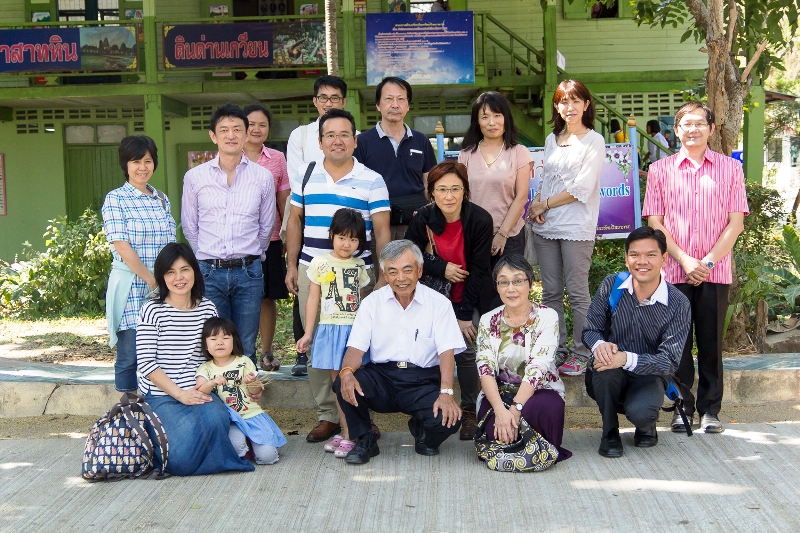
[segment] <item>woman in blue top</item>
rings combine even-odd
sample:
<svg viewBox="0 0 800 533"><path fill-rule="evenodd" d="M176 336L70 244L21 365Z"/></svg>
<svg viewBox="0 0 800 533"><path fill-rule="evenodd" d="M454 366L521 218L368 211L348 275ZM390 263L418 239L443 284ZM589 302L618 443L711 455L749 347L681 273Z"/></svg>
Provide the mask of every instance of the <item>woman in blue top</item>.
<svg viewBox="0 0 800 533"><path fill-rule="evenodd" d="M107 193L102 209L105 236L112 247L113 262L106 297L106 312L110 337L109 346L118 346L115 367L115 385L118 392L137 391L136 326L141 305L157 285L152 270L157 256L165 244L176 241L176 224L170 213L170 203L164 194L147 184L158 164L157 148L153 140L146 135L124 137L119 146L119 162L126 179L124 185Z"/></svg>

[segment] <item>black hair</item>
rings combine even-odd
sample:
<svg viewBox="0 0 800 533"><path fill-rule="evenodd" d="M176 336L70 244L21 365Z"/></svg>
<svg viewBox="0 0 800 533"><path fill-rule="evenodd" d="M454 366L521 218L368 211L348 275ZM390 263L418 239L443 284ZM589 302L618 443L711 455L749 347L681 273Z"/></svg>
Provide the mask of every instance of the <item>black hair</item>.
<svg viewBox="0 0 800 533"><path fill-rule="evenodd" d="M201 336L201 350L202 354L207 361L213 360L213 357L208 350L206 339L211 336L222 334L229 335L233 338L233 346L232 355L240 356L244 355L243 344L241 338L235 325L231 320L217 316L209 318L204 324Z"/></svg>
<svg viewBox="0 0 800 533"><path fill-rule="evenodd" d="M266 107L261 104L251 104L243 109L245 116L250 116L248 115L254 112L260 112L264 114L267 119L268 125L271 130L271 126L272 114ZM247 121L248 126L249 128L249 119Z"/></svg>
<svg viewBox="0 0 800 533"><path fill-rule="evenodd" d="M204 292L204 283L202 274L197 259L188 244L184 243L171 242L166 245L157 256L154 266L153 272L158 286L159 293L157 297L158 301L162 303L164 302L169 293L164 277L178 259L184 259L194 271L194 281L191 290L191 298L193 307L198 305L202 299Z"/></svg>
<svg viewBox="0 0 800 533"><path fill-rule="evenodd" d="M209 127L210 131L215 132L216 124L223 118L238 118L242 120L245 127L245 132L249 128L249 122L246 113L238 106L232 103L228 102L215 109L210 118L210 125Z"/></svg>
<svg viewBox="0 0 800 533"><path fill-rule="evenodd" d="M149 137L144 135L126 136L121 141L118 150L120 166L127 180L129 179L127 167L128 162L142 159L148 152L154 161L154 171L158 166L158 157L156 143Z"/></svg>
<svg viewBox="0 0 800 533"><path fill-rule="evenodd" d="M519 144L517 139L518 133L513 119L508 101L500 92L490 91L480 94L472 106L470 126L464 136L462 143L462 150L469 150L473 152L478 149L478 144L483 138L479 122L479 115L485 107L495 113L501 113L504 118L504 135L503 133L504 148L508 149Z"/></svg>
<svg viewBox="0 0 800 533"><path fill-rule="evenodd" d="M643 226L636 229L631 232L626 239L625 244L625 252L627 253L631 244L636 241L640 240L651 239L655 240L657 243L662 255L667 252L667 242L665 234L660 230L647 226Z"/></svg>
<svg viewBox="0 0 800 533"><path fill-rule="evenodd" d="M512 270L524 272L529 283L532 283L534 276L532 268L530 264L522 254L508 254L499 259L492 272L492 277L494 282L497 283L497 277L501 269L506 266Z"/></svg>
<svg viewBox="0 0 800 533"><path fill-rule="evenodd" d="M314 83L314 97L316 97L319 91L322 86L328 86L340 90L343 98L346 98L347 94L347 83L341 78L337 76L324 75L317 78Z"/></svg>
<svg viewBox="0 0 800 533"><path fill-rule="evenodd" d="M356 136L356 130L355 119L351 113L343 109L332 108L322 115L319 120L319 139L322 140L323 125L327 120L335 118L345 118L351 123L353 136Z"/></svg>
<svg viewBox="0 0 800 533"><path fill-rule="evenodd" d="M385 85L391 83L399 86L405 89L408 102L410 104L412 100L412 88L410 84L405 80L398 77L391 76L389 77L384 77L381 82L377 85L376 90L376 103L380 102L382 95L382 90Z"/></svg>
<svg viewBox="0 0 800 533"><path fill-rule="evenodd" d="M715 115L713 110L709 106L697 101L689 101L682 105L676 113L675 118L675 125L679 126L680 122L684 115L695 111L700 110L705 114L708 125L715 125Z"/></svg>
<svg viewBox="0 0 800 533"><path fill-rule="evenodd" d="M647 121L646 126L653 134L661 132L661 128L660 124L658 120L652 119L654 120L651 120Z"/></svg>
<svg viewBox="0 0 800 533"><path fill-rule="evenodd" d="M342 208L337 210L332 218L329 230L329 244L333 249L333 238L337 235L343 235L349 237L355 237L359 239L359 247L357 253L353 255L361 256L367 247L366 225L362 215L359 212L349 208Z"/></svg>
<svg viewBox="0 0 800 533"><path fill-rule="evenodd" d="M614 133L621 130L620 122L616 119L611 119L609 123L609 129L610 129L612 133Z"/></svg>
<svg viewBox="0 0 800 533"><path fill-rule="evenodd" d="M554 132L557 136L565 130L566 126L566 122L560 115L558 111L558 104L568 98L576 98L587 103L582 115L581 120L584 127L594 131L595 108L591 101L591 94L586 86L578 80L569 79L561 82L554 93L552 102L553 108L553 114L551 120L547 123L552 123Z"/></svg>

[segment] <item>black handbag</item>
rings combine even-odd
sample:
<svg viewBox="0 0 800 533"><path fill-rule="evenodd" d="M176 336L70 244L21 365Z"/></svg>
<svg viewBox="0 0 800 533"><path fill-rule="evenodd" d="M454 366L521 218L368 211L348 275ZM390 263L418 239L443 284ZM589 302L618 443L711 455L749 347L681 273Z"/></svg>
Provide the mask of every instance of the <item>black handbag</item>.
<svg viewBox="0 0 800 533"><path fill-rule="evenodd" d="M502 443L496 440L487 440L485 430L489 417L494 413L494 409L490 408L477 426L474 441L478 457L486 463L487 468L497 471L510 472L518 472L541 471L548 469L556 463L559 454L557 448L546 440L521 417L519 423L519 439L512 443Z"/></svg>
<svg viewBox="0 0 800 533"><path fill-rule="evenodd" d="M452 288L452 282L443 277L441 277L423 273L423 274L419 281L424 285L432 289L450 299ZM428 245L423 253L423 259L429 261L437 259L436 251L436 247L431 230L426 226L426 230L429 241Z"/></svg>
<svg viewBox="0 0 800 533"><path fill-rule="evenodd" d="M390 225L408 225L413 217L416 211L429 203L425 196L421 193L399 196L390 199Z"/></svg>

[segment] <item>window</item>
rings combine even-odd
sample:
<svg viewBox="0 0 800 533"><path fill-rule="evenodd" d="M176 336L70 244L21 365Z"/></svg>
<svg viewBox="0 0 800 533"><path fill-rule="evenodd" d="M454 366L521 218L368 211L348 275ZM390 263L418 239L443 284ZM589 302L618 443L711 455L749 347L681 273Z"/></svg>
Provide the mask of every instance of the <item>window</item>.
<svg viewBox="0 0 800 533"><path fill-rule="evenodd" d="M633 9L628 0L614 0L607 3L597 2L587 8L586 0L563 0L563 15L565 19L591 19L595 18L628 19L632 18L633 14Z"/></svg>
<svg viewBox="0 0 800 533"><path fill-rule="evenodd" d="M767 142L767 161L771 163L782 163L783 139L774 139Z"/></svg>

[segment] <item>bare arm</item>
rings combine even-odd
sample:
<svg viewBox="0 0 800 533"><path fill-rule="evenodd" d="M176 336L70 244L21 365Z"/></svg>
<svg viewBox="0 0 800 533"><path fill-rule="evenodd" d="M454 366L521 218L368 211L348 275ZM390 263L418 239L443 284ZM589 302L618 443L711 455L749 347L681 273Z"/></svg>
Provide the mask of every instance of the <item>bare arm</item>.
<svg viewBox="0 0 800 533"><path fill-rule="evenodd" d="M321 291L321 286L314 282L310 282L309 294L304 312L306 317L304 333L303 337L296 342L296 349L298 353L307 353L308 348L312 340L315 327L315 322L320 303Z"/></svg>
<svg viewBox="0 0 800 533"><path fill-rule="evenodd" d="M144 264L128 242L124 241L112 241L115 249L125 263L138 277L146 282L151 290L155 289L157 285L153 274Z"/></svg>
<svg viewBox="0 0 800 533"><path fill-rule="evenodd" d="M304 211L302 208L292 205L290 211L287 226L286 246L287 256L287 274L285 280L286 285L289 291L298 296L298 260L302 244L302 230L301 217Z"/></svg>
<svg viewBox="0 0 800 533"><path fill-rule="evenodd" d="M375 290L380 288L386 284L385 280L380 269L380 255L385 245L389 243L391 239L390 220L390 211L383 211L372 215L372 220L376 243L376 256L373 260L376 276L376 281Z"/></svg>
<svg viewBox="0 0 800 533"><path fill-rule="evenodd" d="M433 406L433 412L434 416L438 415L440 409L442 413L442 426L453 427L461 418L461 410L452 395L441 393ZM454 349L449 349L440 354L441 389L451 389L452 387L455 368Z"/></svg>
<svg viewBox="0 0 800 533"><path fill-rule="evenodd" d="M352 347L348 347L342 362L342 369L339 373L340 379L341 394L345 401L357 407L358 403L356 393L363 397L363 392L358 382L353 373L360 368L363 356L365 352Z"/></svg>
<svg viewBox="0 0 800 533"><path fill-rule="evenodd" d="M744 219L744 212L733 212L728 214L728 223L710 252L703 258L711 261L716 262L730 252L738 237L744 229L743 221Z"/></svg>
<svg viewBox="0 0 800 533"><path fill-rule="evenodd" d="M287 190L278 191L276 194L276 207L278 211L280 219L282 220L284 216L284 212L287 198L290 196L291 192L288 188Z"/></svg>
<svg viewBox="0 0 800 533"><path fill-rule="evenodd" d="M213 401L210 395L194 389L184 390L177 386L166 374L163 370L159 368L146 377L162 391L171 396L185 405L197 405Z"/></svg>

